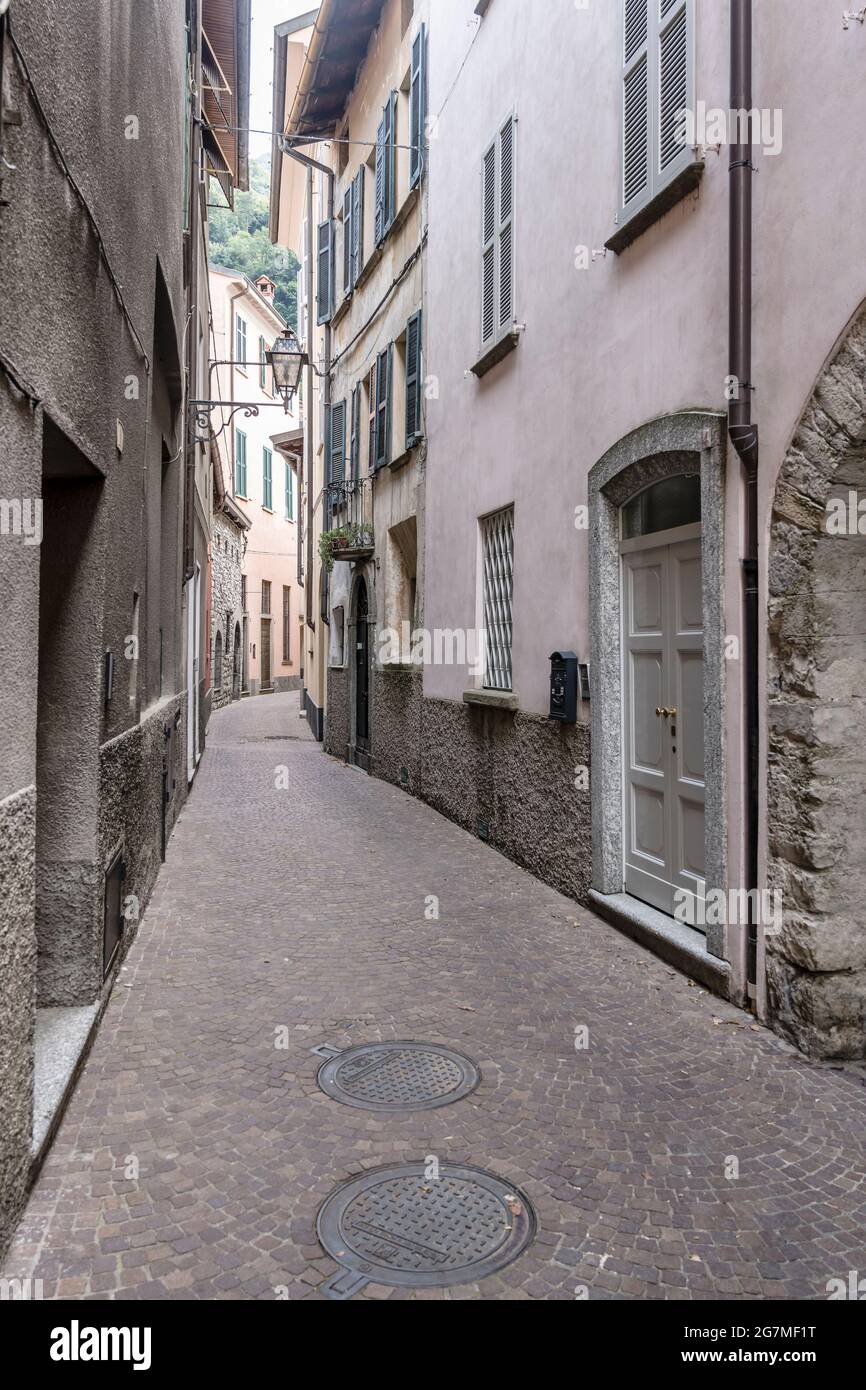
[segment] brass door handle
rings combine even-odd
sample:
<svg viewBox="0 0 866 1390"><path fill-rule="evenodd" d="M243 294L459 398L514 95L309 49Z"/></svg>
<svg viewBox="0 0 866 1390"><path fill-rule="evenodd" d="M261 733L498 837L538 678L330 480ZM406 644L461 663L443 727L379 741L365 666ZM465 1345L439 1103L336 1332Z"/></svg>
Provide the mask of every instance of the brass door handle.
<svg viewBox="0 0 866 1390"><path fill-rule="evenodd" d="M670 717L672 711L664 707L656 707L656 713L657 717L661 717L666 718Z"/></svg>

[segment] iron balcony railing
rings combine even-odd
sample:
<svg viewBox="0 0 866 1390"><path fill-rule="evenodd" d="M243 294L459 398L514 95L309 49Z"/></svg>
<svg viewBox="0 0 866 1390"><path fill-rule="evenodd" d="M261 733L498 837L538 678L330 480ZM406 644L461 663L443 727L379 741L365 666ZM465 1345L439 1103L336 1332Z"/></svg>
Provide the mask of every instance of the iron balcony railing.
<svg viewBox="0 0 866 1390"><path fill-rule="evenodd" d="M325 490L324 529L332 533L332 549L335 559L355 560L369 556L374 550L373 500L372 478L330 483Z"/></svg>

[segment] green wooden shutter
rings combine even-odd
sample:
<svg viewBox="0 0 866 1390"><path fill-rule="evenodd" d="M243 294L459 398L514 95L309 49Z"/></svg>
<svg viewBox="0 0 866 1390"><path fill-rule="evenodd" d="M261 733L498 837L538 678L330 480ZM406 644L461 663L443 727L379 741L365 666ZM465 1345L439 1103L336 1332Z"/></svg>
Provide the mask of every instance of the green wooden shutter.
<svg viewBox="0 0 866 1390"><path fill-rule="evenodd" d="M272 462L272 452L269 448L263 447L263 504L266 509L273 510Z"/></svg>
<svg viewBox="0 0 866 1390"><path fill-rule="evenodd" d="M421 407L422 363L422 313L420 311L410 318L407 328L406 351L406 449L412 448L422 436Z"/></svg>
<svg viewBox="0 0 866 1390"><path fill-rule="evenodd" d="M345 441L346 419L346 403L343 401L331 406L330 451L330 457L328 475L328 482L334 484L342 484L345 480Z"/></svg>
<svg viewBox="0 0 866 1390"><path fill-rule="evenodd" d="M321 324L329 321L332 313L333 301L332 275L333 271L333 228L329 220L318 225L317 236L317 254L318 272L317 295L317 322Z"/></svg>
<svg viewBox="0 0 866 1390"><path fill-rule="evenodd" d="M377 411L377 362L373 361L369 376L368 393L369 419L368 472L373 472L376 467L376 433Z"/></svg>
<svg viewBox="0 0 866 1390"><path fill-rule="evenodd" d="M356 284L363 268L364 228L364 185L365 167L362 164L352 184L352 248L351 253L352 267L351 272L353 285Z"/></svg>
<svg viewBox="0 0 866 1390"><path fill-rule="evenodd" d="M414 187L420 178L423 170L426 114L426 26L422 24L413 42L410 97L411 124L410 187Z"/></svg>
<svg viewBox="0 0 866 1390"><path fill-rule="evenodd" d="M379 468L389 461L390 453L392 349L390 345L378 356L376 373L377 381L376 397L377 405L376 414L375 467Z"/></svg>
<svg viewBox="0 0 866 1390"><path fill-rule="evenodd" d="M294 520L294 496L293 471L287 460L285 463L285 502L286 518L289 522Z"/></svg>
<svg viewBox="0 0 866 1390"><path fill-rule="evenodd" d="M246 449L247 439L245 434L240 430L236 430L236 448L235 452L236 464L236 477L235 481L236 495L246 498L247 494L247 462Z"/></svg>
<svg viewBox="0 0 866 1390"><path fill-rule="evenodd" d="M354 482L359 478L360 462L361 401L361 386L359 382L352 391L351 404L350 464L350 476Z"/></svg>
<svg viewBox="0 0 866 1390"><path fill-rule="evenodd" d="M384 116L377 129L375 167L375 239L377 246L385 236L386 226L385 198L386 194L386 120Z"/></svg>
<svg viewBox="0 0 866 1390"><path fill-rule="evenodd" d="M264 337L260 335L259 342L260 382L260 387L264 392L266 389L266 378L267 368L266 353L267 345Z"/></svg>
<svg viewBox="0 0 866 1390"><path fill-rule="evenodd" d="M344 195L343 208L343 287L344 295L348 295L354 287L352 250L353 242L353 197L351 186Z"/></svg>

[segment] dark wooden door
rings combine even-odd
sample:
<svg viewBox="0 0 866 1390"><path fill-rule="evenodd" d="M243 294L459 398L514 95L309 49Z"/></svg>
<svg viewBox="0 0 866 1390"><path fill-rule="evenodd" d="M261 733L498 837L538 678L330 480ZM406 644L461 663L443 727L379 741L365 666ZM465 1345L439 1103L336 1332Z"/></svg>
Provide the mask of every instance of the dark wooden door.
<svg viewBox="0 0 866 1390"><path fill-rule="evenodd" d="M368 625L369 607L366 583L362 579L358 587L356 603L356 745L361 752L369 752L370 742L369 688L370 684L369 659L369 629Z"/></svg>

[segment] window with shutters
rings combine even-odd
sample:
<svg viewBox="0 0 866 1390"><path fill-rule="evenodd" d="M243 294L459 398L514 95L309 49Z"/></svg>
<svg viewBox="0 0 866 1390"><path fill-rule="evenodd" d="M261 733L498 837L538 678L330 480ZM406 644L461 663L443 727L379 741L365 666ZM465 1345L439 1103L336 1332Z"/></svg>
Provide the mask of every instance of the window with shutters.
<svg viewBox="0 0 866 1390"><path fill-rule="evenodd" d="M273 510L273 493L272 476L273 458L271 449L263 447L263 507L268 510Z"/></svg>
<svg viewBox="0 0 866 1390"><path fill-rule="evenodd" d="M261 591L261 612L262 616L270 616L271 612L271 582L263 580Z"/></svg>
<svg viewBox="0 0 866 1390"><path fill-rule="evenodd" d="M345 445L346 423L346 401L332 404L329 435L328 483L341 483L345 481Z"/></svg>
<svg viewBox="0 0 866 1390"><path fill-rule="evenodd" d="M390 345L378 356L376 364L374 441L374 468L379 469L390 461L391 447L391 419L393 356L393 349Z"/></svg>
<svg viewBox="0 0 866 1390"><path fill-rule="evenodd" d="M423 436L422 405L422 314L420 310L410 318L407 326L406 339L405 378L406 390L405 419L406 429L405 433L407 450L413 448Z"/></svg>
<svg viewBox="0 0 866 1390"><path fill-rule="evenodd" d="M235 453L236 472L235 483L236 495L242 498L247 498L247 436L242 430L236 430Z"/></svg>
<svg viewBox="0 0 866 1390"><path fill-rule="evenodd" d="M393 224L396 211L396 182L397 92L392 92L385 106L377 134L375 160L375 242L377 246L385 237Z"/></svg>
<svg viewBox="0 0 866 1390"><path fill-rule="evenodd" d="M681 185L680 197L693 187L703 166L690 146L683 144L678 137L683 124L682 112L694 109L694 0L621 0L622 115L620 209L616 220L620 230L631 226L634 236L669 208ZM608 243L616 250L624 249L631 237L618 234Z"/></svg>
<svg viewBox="0 0 866 1390"><path fill-rule="evenodd" d="M487 689L507 691L512 690L512 631L514 552L514 508L509 507L482 519L483 607L485 635L485 666L484 685Z"/></svg>
<svg viewBox="0 0 866 1390"><path fill-rule="evenodd" d="M426 133L427 105L427 35L426 26L422 24L413 42L412 53L410 96L410 167L409 174L410 188L414 187L420 179L423 171Z"/></svg>
<svg viewBox="0 0 866 1390"><path fill-rule="evenodd" d="M285 519L288 521L294 521L294 476L292 466L287 462L285 462Z"/></svg>
<svg viewBox="0 0 866 1390"><path fill-rule="evenodd" d="M334 244L333 225L329 220L318 225L317 234L317 323L321 324L329 321L332 315L333 306Z"/></svg>
<svg viewBox="0 0 866 1390"><path fill-rule="evenodd" d="M515 312L515 233L514 226L517 120L512 113L500 128L484 156L481 175L482 193L481 340L482 350L491 347L501 337L513 331Z"/></svg>
<svg viewBox="0 0 866 1390"><path fill-rule="evenodd" d="M235 363L238 368L245 372L247 364L247 321L237 314L236 323Z"/></svg>

